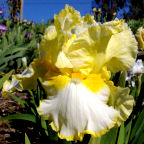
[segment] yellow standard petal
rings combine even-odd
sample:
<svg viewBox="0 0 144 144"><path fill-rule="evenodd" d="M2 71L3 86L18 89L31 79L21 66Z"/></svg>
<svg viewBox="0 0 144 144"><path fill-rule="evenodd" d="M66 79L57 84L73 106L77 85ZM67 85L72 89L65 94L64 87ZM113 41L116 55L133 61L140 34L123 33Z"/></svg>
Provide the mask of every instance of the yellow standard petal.
<svg viewBox="0 0 144 144"><path fill-rule="evenodd" d="M127 24L123 22L119 27L123 28L122 29L122 31L111 36L111 37L107 45L106 51L105 52L106 56L105 58L106 64L105 64L110 71L115 72L122 70L126 70L132 67L136 57L137 53L137 44L135 39L130 29L131 28L128 28Z"/></svg>
<svg viewBox="0 0 144 144"><path fill-rule="evenodd" d="M56 61L59 50L58 43L57 33L55 27L56 26L49 26L46 30L43 37L42 38L41 42L39 46L39 49L42 56L43 56L48 60L53 63L55 63L55 61Z"/></svg>
<svg viewBox="0 0 144 144"><path fill-rule="evenodd" d="M82 28L81 32L78 34L74 33L76 34L76 38L72 41L71 45L68 46L70 47L63 48L63 50L66 55L73 66L73 72L80 72L84 74L87 74L91 72L93 67L93 59L94 59L92 55L91 56L92 51L91 44L91 39L89 38L87 26L86 28Z"/></svg>
<svg viewBox="0 0 144 144"><path fill-rule="evenodd" d="M93 47L93 51L91 54L94 58L94 65L93 72L97 72L102 70L100 69L104 66L106 66L110 71L115 72L122 70L126 70L130 68L133 64L135 60L137 53L137 44L135 39L130 29L127 25L123 20L120 20L120 21L116 19L116 20L102 24L98 23L92 25L88 27L89 35L93 42L91 42L91 47Z"/></svg>
<svg viewBox="0 0 144 144"><path fill-rule="evenodd" d="M60 15L55 15L54 18L54 23L58 32L70 32L76 25L80 25L81 23L81 18L80 13L73 8L68 5L67 6L66 4L65 9L62 10L59 14Z"/></svg>
<svg viewBox="0 0 144 144"><path fill-rule="evenodd" d="M56 67L61 68L73 68L73 66L69 60L66 56L63 51L61 51L58 56L57 59L56 63L55 64Z"/></svg>

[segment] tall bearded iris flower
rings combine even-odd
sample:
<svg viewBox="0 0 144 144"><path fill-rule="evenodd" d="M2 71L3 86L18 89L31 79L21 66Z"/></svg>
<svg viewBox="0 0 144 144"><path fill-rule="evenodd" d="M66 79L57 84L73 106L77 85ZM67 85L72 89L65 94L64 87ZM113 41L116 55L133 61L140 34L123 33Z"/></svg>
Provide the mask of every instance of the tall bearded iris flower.
<svg viewBox="0 0 144 144"><path fill-rule="evenodd" d="M65 9L60 12L59 15L54 15L54 25L47 28L40 44L39 48L41 56L35 59L23 74L19 74L12 77L15 81L10 85L15 85L16 88L20 90L31 89L35 89L37 85L37 78L41 77L43 86L47 93L47 99L41 101L40 105L37 109L38 113L46 120L51 120L51 127L58 132L58 136L63 139L70 140L82 140L85 133L86 134L90 134L95 137L100 136L105 133L114 126L118 126L129 117L133 107L134 102L133 97L129 95L129 89L127 88L115 87L112 81L110 80L111 74L110 72L116 72L129 69L134 63L137 51L137 45L131 31L123 20L116 20L102 24L95 22L92 16L88 15L81 17L79 12L75 10L70 6L66 5Z"/></svg>

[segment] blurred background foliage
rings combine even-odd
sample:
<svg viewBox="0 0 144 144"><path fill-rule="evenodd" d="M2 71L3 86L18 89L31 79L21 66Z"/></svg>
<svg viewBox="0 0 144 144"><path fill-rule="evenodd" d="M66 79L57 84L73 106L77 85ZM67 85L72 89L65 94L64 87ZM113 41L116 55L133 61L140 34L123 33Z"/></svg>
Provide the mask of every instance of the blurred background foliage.
<svg viewBox="0 0 144 144"><path fill-rule="evenodd" d="M43 89L41 85L41 81L42 80L38 79L38 86L36 91L25 91L27 94L27 99L23 100L17 96L11 93L11 97L24 107L25 112L16 114L17 113L11 114L10 113L5 117L1 117L0 121L5 121L9 123L13 123L17 124L22 122L26 123L23 127L23 136L25 133L25 139L19 139L19 143L23 143L27 144L36 142L41 144L46 142L52 144L104 144L144 144L144 99L143 95L144 91L144 73L141 77L135 76L132 78L136 85L133 87L129 86L129 83L125 81L126 76L126 72L120 72L112 75L112 79L117 86L128 87L130 88L130 93L135 99L135 105L134 110L129 118L126 122L122 124L120 128L115 128L111 129L108 133L98 138L92 138L88 135L85 136L83 142L76 141L72 142L68 142L64 140L59 139L56 133L51 129L49 125L50 121L46 121L41 118L38 114L36 109L39 104L40 100L46 97L45 91ZM28 21L26 20L20 21L20 12L21 0L8 0L7 2L9 6L9 18L4 19L4 15L0 15L0 23L6 26L7 30L5 31L0 28L0 90L5 80L11 78L12 73L20 73L26 68L23 64L22 58L25 57L27 61L27 66L31 63L33 59L39 55L38 46L41 40L41 36L43 35L45 30L49 25L53 24L53 20L51 20L46 23L43 22L39 23L35 23L32 21ZM92 11L96 21L102 22L112 20L116 18L124 18L132 30L135 35L138 28L144 25L144 12L143 14L144 6L144 0L92 0ZM28 124L33 125L33 131L29 131L28 129L24 128L28 122ZM141 57L143 58L143 54ZM15 69L12 71L10 70Z"/></svg>
<svg viewBox="0 0 144 144"><path fill-rule="evenodd" d="M40 24L35 24L32 22L27 21L23 21L22 23L18 20L15 22L9 19L5 20L1 20L1 23L7 26L8 31L2 32L1 36L0 37L0 44L1 42L0 49L0 72L7 72L11 69L13 68L16 69L21 68L22 64L22 57L26 57L28 64L37 56L37 45L40 41L43 34L47 26L51 24L50 23L44 24L43 22Z"/></svg>
<svg viewBox="0 0 144 144"><path fill-rule="evenodd" d="M109 21L117 17L117 18L121 19L122 18L126 20L127 21L133 19L137 20L143 18L144 18L144 11L143 13L144 7L144 0L92 0L92 12L95 7L96 9L97 10L93 13L96 15L98 15L100 12L102 15L101 21L103 21L103 17L104 18L108 21Z"/></svg>
<svg viewBox="0 0 144 144"><path fill-rule="evenodd" d="M12 20L15 21L18 15L19 17L20 13L21 1L22 0L7 0L8 5L9 9L9 15Z"/></svg>

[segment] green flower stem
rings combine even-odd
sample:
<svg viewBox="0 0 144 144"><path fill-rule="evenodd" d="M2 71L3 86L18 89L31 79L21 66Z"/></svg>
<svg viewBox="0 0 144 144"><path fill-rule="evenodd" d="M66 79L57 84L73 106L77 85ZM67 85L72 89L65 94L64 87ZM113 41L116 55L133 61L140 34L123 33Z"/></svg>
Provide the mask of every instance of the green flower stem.
<svg viewBox="0 0 144 144"><path fill-rule="evenodd" d="M124 87L125 87L126 82L126 78L127 72L125 71L121 71L118 83L119 86Z"/></svg>
<svg viewBox="0 0 144 144"><path fill-rule="evenodd" d="M137 99L139 95L140 94L142 81L141 80L141 73L138 77L138 81L137 79L138 82L137 85L136 98Z"/></svg>

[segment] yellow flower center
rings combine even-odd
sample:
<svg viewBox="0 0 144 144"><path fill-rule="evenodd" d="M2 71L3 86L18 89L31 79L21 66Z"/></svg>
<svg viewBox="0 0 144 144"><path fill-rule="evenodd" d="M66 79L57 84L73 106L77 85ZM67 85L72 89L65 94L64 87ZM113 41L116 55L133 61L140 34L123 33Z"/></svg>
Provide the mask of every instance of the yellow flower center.
<svg viewBox="0 0 144 144"><path fill-rule="evenodd" d="M70 76L71 79L76 79L83 80L86 76L84 74L80 73L71 73Z"/></svg>
<svg viewBox="0 0 144 144"><path fill-rule="evenodd" d="M87 88L93 92L97 92L98 91L102 88L105 87L106 84L105 84L104 80L101 76L101 74L90 74L87 76L81 73L72 73L70 76L72 82L73 82L77 83L82 82L82 85L83 83L86 87Z"/></svg>
<svg viewBox="0 0 144 144"><path fill-rule="evenodd" d="M105 87L106 85L104 81L101 76L101 74L90 74L86 79L82 80L82 82L87 88L93 92L96 92Z"/></svg>

